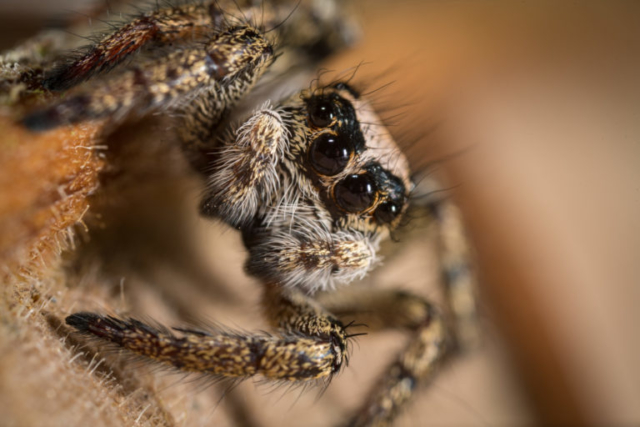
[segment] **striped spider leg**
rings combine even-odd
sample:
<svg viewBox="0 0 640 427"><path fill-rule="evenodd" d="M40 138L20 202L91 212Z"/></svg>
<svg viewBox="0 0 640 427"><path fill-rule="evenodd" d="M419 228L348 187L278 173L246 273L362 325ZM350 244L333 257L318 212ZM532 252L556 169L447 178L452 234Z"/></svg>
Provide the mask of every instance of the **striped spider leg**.
<svg viewBox="0 0 640 427"><path fill-rule="evenodd" d="M45 75L42 85L45 89L56 91L68 89L96 75L110 70L139 52L148 51L157 47L170 46L185 47L197 42L205 42L214 35L231 27L246 26L258 28L267 33L276 30L272 36L277 37L279 47L295 51L294 56L303 57L307 60L319 59L350 43L354 37L354 24L350 21L349 14L344 12L345 5L340 8L331 0L321 2L307 1L293 2L289 0L256 1L252 0L207 0L163 7L143 13L111 32L99 37L97 41L86 49L65 60Z"/></svg>

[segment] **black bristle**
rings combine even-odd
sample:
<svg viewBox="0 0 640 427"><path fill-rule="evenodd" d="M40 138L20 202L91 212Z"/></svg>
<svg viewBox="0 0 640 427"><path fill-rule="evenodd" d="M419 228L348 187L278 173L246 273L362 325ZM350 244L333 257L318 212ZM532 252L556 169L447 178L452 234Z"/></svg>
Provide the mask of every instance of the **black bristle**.
<svg viewBox="0 0 640 427"><path fill-rule="evenodd" d="M71 315L65 318L65 323L81 332L90 332L90 325L100 321L102 317L93 313L84 312L80 312Z"/></svg>
<svg viewBox="0 0 640 427"><path fill-rule="evenodd" d="M80 312L69 316L65 320L66 324L73 327L79 332L87 334L120 344L127 329L131 329L132 326L123 321L110 316L102 316L97 314L85 312Z"/></svg>

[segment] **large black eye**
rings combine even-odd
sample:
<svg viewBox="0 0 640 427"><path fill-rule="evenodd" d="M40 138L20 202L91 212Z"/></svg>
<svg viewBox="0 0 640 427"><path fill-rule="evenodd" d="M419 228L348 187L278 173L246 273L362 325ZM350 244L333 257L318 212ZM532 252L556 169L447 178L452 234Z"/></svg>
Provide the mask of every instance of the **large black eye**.
<svg viewBox="0 0 640 427"><path fill-rule="evenodd" d="M311 163L313 167L318 173L329 176L332 176L342 172L348 163L351 156L351 152L348 142L345 138L327 133L323 133L316 138L313 143L310 150L309 157Z"/></svg>
<svg viewBox="0 0 640 427"><path fill-rule="evenodd" d="M392 201L388 201L383 203L378 206L374 213L376 220L380 223L390 223L394 221L402 211L402 207L399 203Z"/></svg>
<svg viewBox="0 0 640 427"><path fill-rule="evenodd" d="M375 183L372 178L367 172L363 174L353 175L349 176L337 184L334 191L334 197L339 206L349 213L357 213L362 212L371 207L374 203L377 190Z"/></svg>
<svg viewBox="0 0 640 427"><path fill-rule="evenodd" d="M312 124L316 127L325 127L329 126L333 122L335 115L333 104L329 99L315 98L310 101L309 106L309 117Z"/></svg>

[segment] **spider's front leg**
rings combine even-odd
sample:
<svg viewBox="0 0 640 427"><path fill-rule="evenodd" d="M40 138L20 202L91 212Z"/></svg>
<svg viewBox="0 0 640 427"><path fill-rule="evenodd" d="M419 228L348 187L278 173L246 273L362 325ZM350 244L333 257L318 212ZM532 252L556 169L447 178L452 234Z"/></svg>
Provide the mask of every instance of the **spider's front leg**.
<svg viewBox="0 0 640 427"><path fill-rule="evenodd" d="M259 375L268 380L283 381L305 381L330 378L343 365L347 336L342 323L299 292L284 289L278 285L266 284L264 301L267 315L272 316L272 323L280 328L277 335L264 334L244 334L225 331L206 331L176 328L179 335L165 328L154 327L133 319L123 319L86 312L76 313L66 318L66 323L80 332L102 341L114 344L135 354L184 371L214 375L229 378L243 379Z"/></svg>
<svg viewBox="0 0 640 427"><path fill-rule="evenodd" d="M248 26L236 26L220 32L198 48L184 49L153 61L148 61L109 78L72 91L63 99L50 106L32 113L23 119L23 123L32 130L41 131L62 125L109 117L114 122L132 115L140 116L154 109L184 105L192 96L196 96L204 89L214 92L218 117L246 93L257 81L274 60L274 45L256 29ZM213 116L216 112L208 112Z"/></svg>
<svg viewBox="0 0 640 427"><path fill-rule="evenodd" d="M242 26L252 26L265 31L277 30L281 44L303 53L310 54L312 60L316 60L347 44L353 36L354 30L343 7L339 8L330 0L321 2L280 0L274 1L203 0L159 8L142 14L134 19L102 37L85 51L61 63L57 68L48 72L42 84L45 89L55 91L66 90L96 75L112 69L138 52L157 47L178 45L205 40L214 33L224 31L225 27ZM294 11L296 16L289 19Z"/></svg>
<svg viewBox="0 0 640 427"><path fill-rule="evenodd" d="M212 4L188 4L177 7L163 8L143 15L104 37L84 54L75 58L72 62L63 65L49 73L43 83L43 87L50 90L65 90L87 79L93 75L113 68L128 57L146 46L168 44L189 38L199 38L215 29L220 29L223 18L223 12Z"/></svg>

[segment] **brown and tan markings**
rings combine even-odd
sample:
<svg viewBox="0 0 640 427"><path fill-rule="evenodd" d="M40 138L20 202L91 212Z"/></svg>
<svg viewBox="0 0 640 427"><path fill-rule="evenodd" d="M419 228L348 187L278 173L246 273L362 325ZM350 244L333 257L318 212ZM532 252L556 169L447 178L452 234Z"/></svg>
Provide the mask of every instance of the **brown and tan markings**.
<svg viewBox="0 0 640 427"><path fill-rule="evenodd" d="M106 130L152 112L168 112L175 120L175 136L190 164L201 175L204 192L199 207L201 215L227 223L240 231L247 251L246 271L262 284L264 314L273 329L271 333L238 333L221 330L170 329L151 326L137 320L81 311L66 317L66 323L84 334L159 363L185 371L236 379L259 377L269 380L301 383L314 380L328 381L347 364L351 323L343 323L347 318L365 321L376 329L404 328L413 336L348 425L391 425L419 384L428 382L444 361L476 338L474 284L468 264L468 254L457 210L444 200L427 203L432 220L442 224L443 286L450 301L451 320L418 296L395 291L335 289L367 275L379 261L379 244L400 227L410 205L411 181L408 161L367 101L349 82L317 83L282 99L272 99L248 112L239 123L230 119L239 103L251 97L255 86L290 53L312 62L341 47L349 37L345 19L319 10L315 1L265 3L216 1L161 8L140 16L104 37L82 54L60 64L35 83L52 90L68 90L64 95L35 109L22 118L21 124L35 132L46 132L64 125L99 120ZM128 66L116 67L135 52L175 43L175 48L164 56L145 55Z"/></svg>

